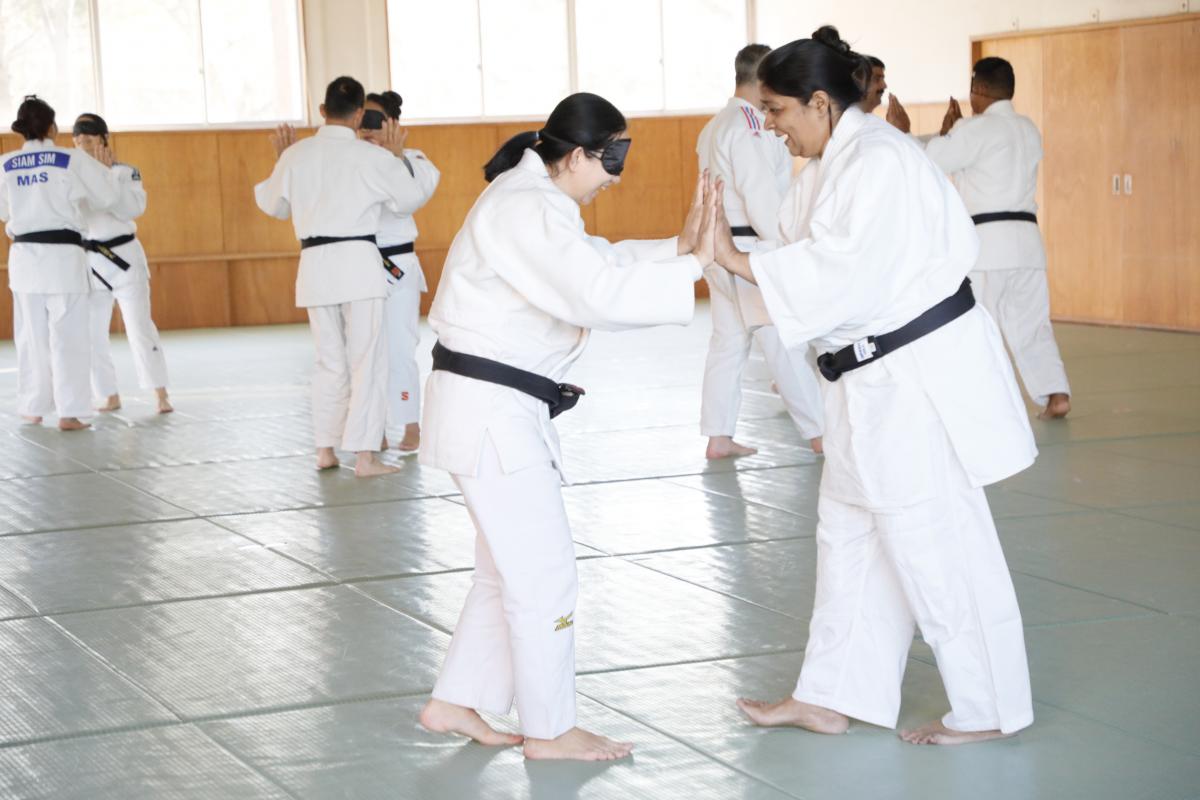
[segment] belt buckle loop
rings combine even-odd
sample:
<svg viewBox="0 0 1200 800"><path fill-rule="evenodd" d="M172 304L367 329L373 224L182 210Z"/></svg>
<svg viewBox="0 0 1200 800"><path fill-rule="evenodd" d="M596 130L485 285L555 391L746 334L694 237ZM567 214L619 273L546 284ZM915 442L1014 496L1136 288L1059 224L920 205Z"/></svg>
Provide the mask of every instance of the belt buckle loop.
<svg viewBox="0 0 1200 800"><path fill-rule="evenodd" d="M824 353L817 357L817 366L823 377L830 382L835 382L840 379L842 373L833 364L833 353Z"/></svg>

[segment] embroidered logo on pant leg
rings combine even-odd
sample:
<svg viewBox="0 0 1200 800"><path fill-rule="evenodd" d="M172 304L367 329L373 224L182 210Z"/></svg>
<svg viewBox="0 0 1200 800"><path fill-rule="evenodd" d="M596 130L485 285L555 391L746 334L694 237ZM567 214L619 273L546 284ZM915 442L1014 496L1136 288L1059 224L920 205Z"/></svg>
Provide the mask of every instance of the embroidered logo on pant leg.
<svg viewBox="0 0 1200 800"><path fill-rule="evenodd" d="M561 617L556 620L555 632L560 631L573 626L573 611L569 614Z"/></svg>

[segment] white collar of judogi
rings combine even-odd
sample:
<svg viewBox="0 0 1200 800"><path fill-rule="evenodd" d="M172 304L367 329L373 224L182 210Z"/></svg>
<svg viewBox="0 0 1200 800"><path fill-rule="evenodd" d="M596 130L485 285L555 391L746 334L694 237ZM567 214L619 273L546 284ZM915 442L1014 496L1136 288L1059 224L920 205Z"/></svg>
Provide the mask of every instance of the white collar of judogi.
<svg viewBox="0 0 1200 800"><path fill-rule="evenodd" d="M319 127L315 135L328 138L335 138L352 139L357 137L356 132L350 128L343 125L332 125L326 124Z"/></svg>

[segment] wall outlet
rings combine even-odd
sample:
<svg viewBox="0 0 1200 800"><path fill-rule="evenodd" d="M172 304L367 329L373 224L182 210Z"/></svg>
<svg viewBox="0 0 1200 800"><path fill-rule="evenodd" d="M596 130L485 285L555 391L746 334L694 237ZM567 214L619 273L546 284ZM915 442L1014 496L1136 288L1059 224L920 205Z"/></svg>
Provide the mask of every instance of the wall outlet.
<svg viewBox="0 0 1200 800"><path fill-rule="evenodd" d="M1018 17L1013 17L1011 20L1011 28L1014 30L1020 30L1020 22Z"/></svg>
<svg viewBox="0 0 1200 800"><path fill-rule="evenodd" d="M1090 17L1093 22L1100 22L1100 11L1098 8L1091 11Z"/></svg>

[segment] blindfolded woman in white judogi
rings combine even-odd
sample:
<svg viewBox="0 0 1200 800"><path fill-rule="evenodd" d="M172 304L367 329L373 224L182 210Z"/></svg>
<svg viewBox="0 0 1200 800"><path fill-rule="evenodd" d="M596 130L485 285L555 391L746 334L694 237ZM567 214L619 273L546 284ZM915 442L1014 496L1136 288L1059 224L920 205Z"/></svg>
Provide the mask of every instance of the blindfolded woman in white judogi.
<svg viewBox="0 0 1200 800"><path fill-rule="evenodd" d="M794 725L825 733L843 733L851 717L891 728L897 725L902 678L916 623L934 651L952 709L943 719L901 735L911 742L949 744L1010 734L1031 724L1033 717L1021 617L983 488L1031 465L1037 450L997 328L963 282L978 254L978 236L957 194L944 175L911 140L857 107L870 70L829 27L771 53L760 67L768 127L785 136L793 155L821 158L813 173L793 186L811 197L793 199L792 243L770 252L741 254L719 227L717 261L759 286L785 346L812 340L823 355L826 462L820 487L816 600L804 662L794 695L776 704L739 700L744 713L760 725Z"/></svg>
<svg viewBox="0 0 1200 800"><path fill-rule="evenodd" d="M523 739L493 731L476 710L504 714L516 699L527 757L602 760L624 757L632 747L576 728L574 644L576 585L575 552L561 494L561 455L549 408L561 396L555 386L582 351L591 328L614 330L691 321L695 282L710 261L715 192L693 209L683 235L675 240L612 242L586 234L579 207L618 179L629 144L624 116L603 98L581 92L560 102L540 132L520 134L504 145L484 170L491 184L474 204L448 255L429 319L439 341L423 409L421 463L450 471L462 492L478 533L473 582L431 700L420 716L429 730L460 733L489 744L517 744ZM546 383L554 395L543 400L491 380L486 373L515 368L536 387Z"/></svg>

